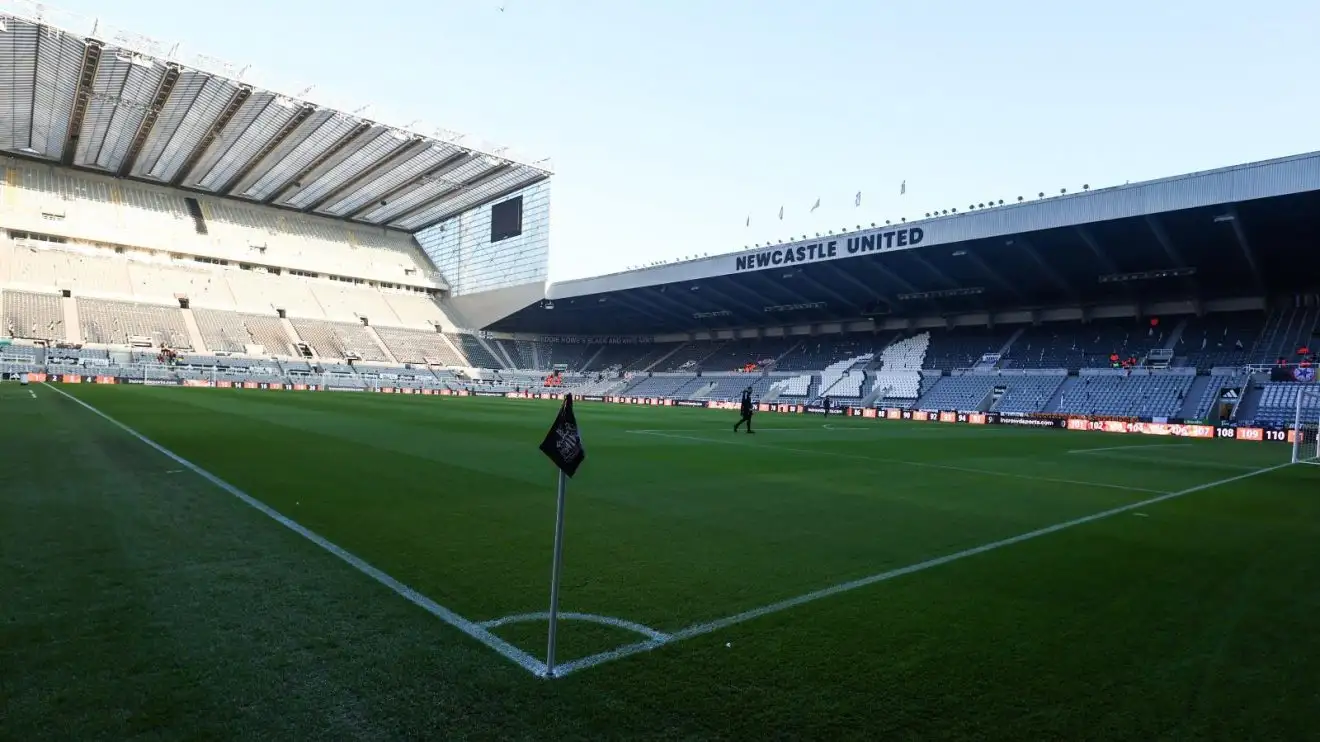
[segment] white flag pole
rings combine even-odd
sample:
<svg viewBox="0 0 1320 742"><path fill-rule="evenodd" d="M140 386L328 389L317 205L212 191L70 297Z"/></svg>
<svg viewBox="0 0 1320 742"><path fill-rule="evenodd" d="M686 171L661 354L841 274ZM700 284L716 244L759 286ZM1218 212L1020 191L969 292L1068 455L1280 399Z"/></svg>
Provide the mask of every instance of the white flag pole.
<svg viewBox="0 0 1320 742"><path fill-rule="evenodd" d="M556 518L552 563L551 592L549 615L548 642L546 672L549 677L554 677L556 647L560 581L561 575L563 531L566 499L567 476L561 469L558 474Z"/></svg>

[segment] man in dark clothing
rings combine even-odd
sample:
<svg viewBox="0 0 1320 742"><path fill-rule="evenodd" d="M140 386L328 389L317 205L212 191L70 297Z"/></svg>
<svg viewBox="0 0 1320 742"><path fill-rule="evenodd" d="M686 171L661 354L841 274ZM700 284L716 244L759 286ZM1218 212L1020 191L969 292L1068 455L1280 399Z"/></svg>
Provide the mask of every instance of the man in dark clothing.
<svg viewBox="0 0 1320 742"><path fill-rule="evenodd" d="M831 399L827 396L823 398L823 405L824 417L827 419L831 409Z"/></svg>
<svg viewBox="0 0 1320 742"><path fill-rule="evenodd" d="M753 434L752 425L753 405L751 395L751 388L746 388L742 394L740 406L740 420L734 425L734 432L737 433L739 429L745 422L747 427L747 433Z"/></svg>

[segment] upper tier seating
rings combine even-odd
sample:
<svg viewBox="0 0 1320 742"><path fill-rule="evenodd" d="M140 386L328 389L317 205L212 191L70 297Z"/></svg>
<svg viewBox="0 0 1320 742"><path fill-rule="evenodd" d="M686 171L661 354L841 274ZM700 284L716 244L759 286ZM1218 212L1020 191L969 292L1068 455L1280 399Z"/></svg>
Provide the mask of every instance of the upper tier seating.
<svg viewBox="0 0 1320 742"><path fill-rule="evenodd" d="M535 351L539 358L543 369L551 369L560 364L567 366L568 370L573 371L583 370L584 365L603 347L598 344L574 343L555 343L537 342Z"/></svg>
<svg viewBox="0 0 1320 742"><path fill-rule="evenodd" d="M1181 336L1174 349L1176 356L1187 358L1187 364L1203 369L1218 367L1241 367L1253 362L1264 363L1273 362L1273 358L1253 360L1252 352L1260 338L1266 317L1265 313L1252 311L1213 314L1189 318Z"/></svg>
<svg viewBox="0 0 1320 742"><path fill-rule="evenodd" d="M70 239L145 248L165 252L204 255L229 261L271 265L328 275L348 275L401 284L420 282L433 271L411 235L332 219L195 194L104 176L75 172L6 157L0 158L0 178L5 184L6 228L55 235ZM107 273L103 293L118 295L129 291L128 281ZM190 212L189 200L195 201L202 217L200 227ZM53 207L58 209L58 219L47 218ZM239 309L263 312L260 306Z"/></svg>
<svg viewBox="0 0 1320 742"><path fill-rule="evenodd" d="M662 370L668 372L675 372L691 370L695 371L701 367L700 362L717 350L718 346L705 341L686 343L671 355L655 370Z"/></svg>
<svg viewBox="0 0 1320 742"><path fill-rule="evenodd" d="M582 370L601 370L617 367L624 371L642 371L679 346L675 343L664 343L660 344L611 344L604 346L590 362L589 367Z"/></svg>
<svg viewBox="0 0 1320 742"><path fill-rule="evenodd" d="M1318 344L1313 340L1317 324L1320 319L1320 310L1307 307L1296 307L1273 312L1266 321L1260 340L1254 351L1252 360L1257 363L1271 364L1281 357L1291 360L1295 358L1297 349L1304 347L1313 347Z"/></svg>
<svg viewBox="0 0 1320 742"><path fill-rule="evenodd" d="M1010 368L1102 368L1110 366L1110 354L1117 354L1122 358L1132 357L1143 358L1152 349L1160 347L1165 339L1165 327L1152 327L1132 319L1106 319L1084 324L1055 322L1027 328L1004 355Z"/></svg>
<svg viewBox="0 0 1320 742"><path fill-rule="evenodd" d="M799 337L800 342L790 351L781 357L775 367L777 371L819 371L841 360L879 352L894 335L892 334L878 335L869 333L856 333Z"/></svg>
<svg viewBox="0 0 1320 742"><path fill-rule="evenodd" d="M708 371L737 371L749 364L762 365L762 361L772 361L789 350L798 341L789 338L779 337L737 339L726 342L699 363L702 369Z"/></svg>
<svg viewBox="0 0 1320 742"><path fill-rule="evenodd" d="M1015 327L959 327L946 330L934 331L930 333L929 346L925 353L924 367L928 369L937 369L949 371L975 367L984 355L999 352L1015 331Z"/></svg>

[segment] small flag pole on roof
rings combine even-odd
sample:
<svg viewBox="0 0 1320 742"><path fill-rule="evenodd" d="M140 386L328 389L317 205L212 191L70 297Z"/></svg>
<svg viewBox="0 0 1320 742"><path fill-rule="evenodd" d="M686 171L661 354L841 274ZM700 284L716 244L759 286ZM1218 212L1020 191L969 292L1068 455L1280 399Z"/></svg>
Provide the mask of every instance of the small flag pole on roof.
<svg viewBox="0 0 1320 742"><path fill-rule="evenodd" d="M551 428L539 448L558 467L556 518L552 565L546 672L547 677L554 677L557 636L558 613L567 482L585 459L585 453L572 405L572 394L565 394L562 406Z"/></svg>

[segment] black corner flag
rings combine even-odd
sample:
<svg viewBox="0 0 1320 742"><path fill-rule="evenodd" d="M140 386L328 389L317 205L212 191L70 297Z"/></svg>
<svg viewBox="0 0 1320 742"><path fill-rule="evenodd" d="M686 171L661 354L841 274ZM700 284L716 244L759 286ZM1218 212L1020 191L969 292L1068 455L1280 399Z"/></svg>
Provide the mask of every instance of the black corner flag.
<svg viewBox="0 0 1320 742"><path fill-rule="evenodd" d="M566 394L559 412L552 426L539 448L567 477L572 477L586 457L572 404L572 394Z"/></svg>
<svg viewBox="0 0 1320 742"><path fill-rule="evenodd" d="M559 470L558 478L556 516L552 569L547 656L545 674L549 677L554 677L555 665L560 578L562 561L563 528L566 499L567 479L573 476L586 457L572 404L572 394L565 394L562 406L551 428L540 446L540 450L551 459Z"/></svg>

